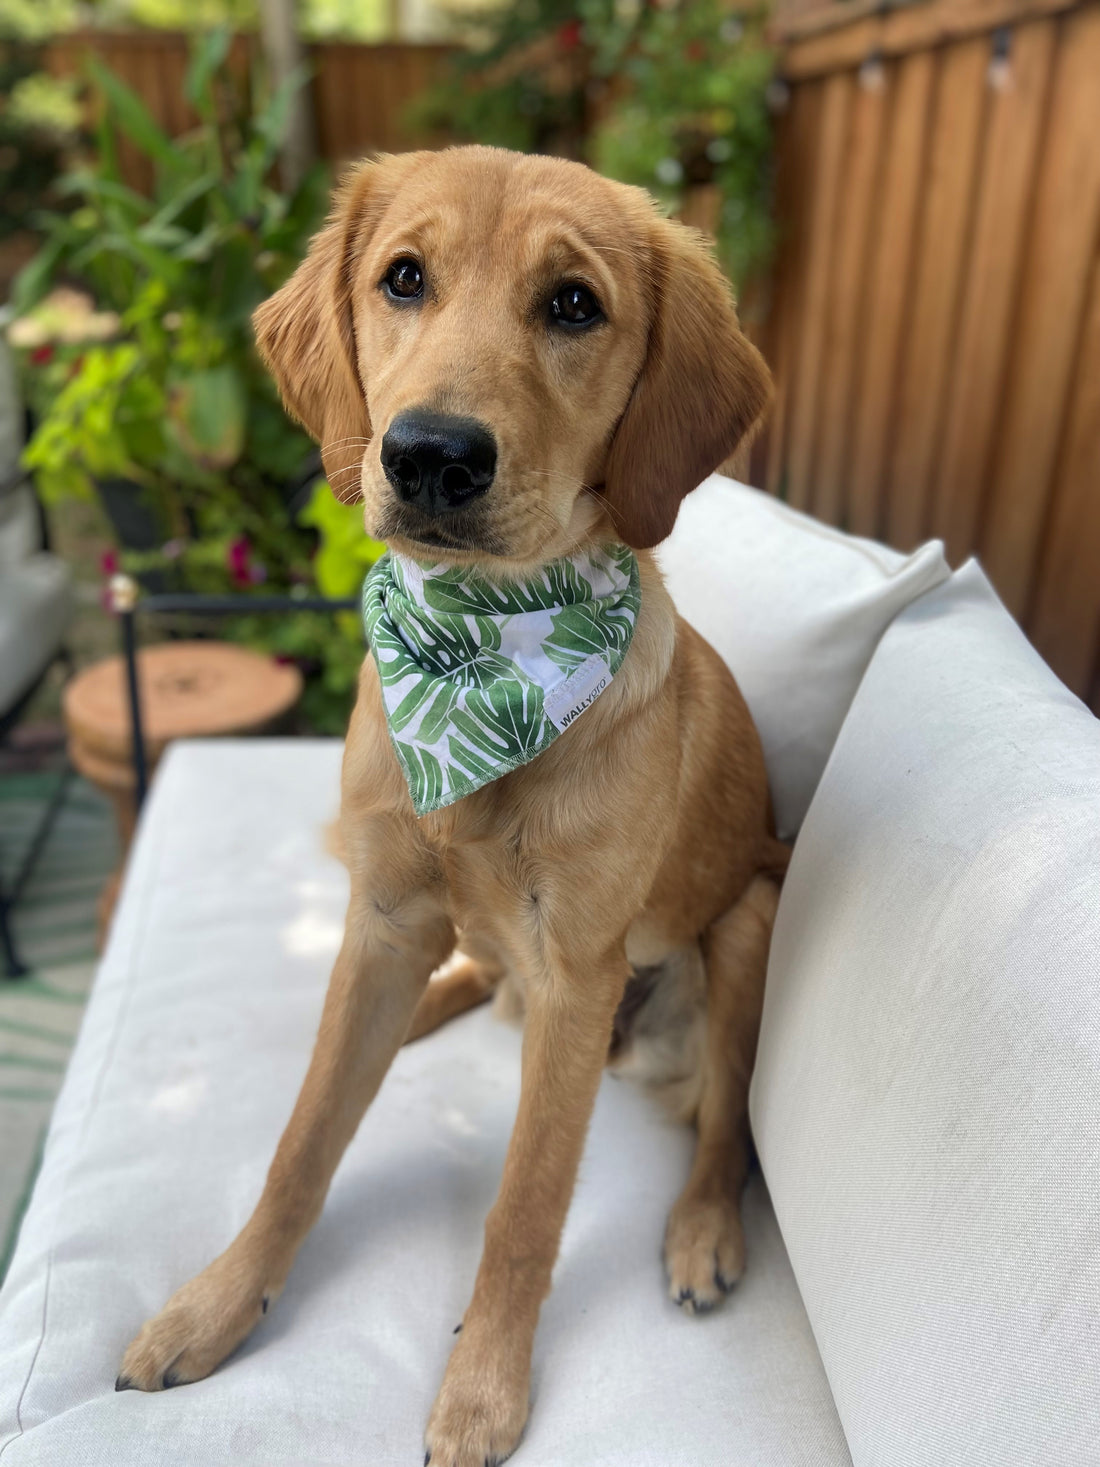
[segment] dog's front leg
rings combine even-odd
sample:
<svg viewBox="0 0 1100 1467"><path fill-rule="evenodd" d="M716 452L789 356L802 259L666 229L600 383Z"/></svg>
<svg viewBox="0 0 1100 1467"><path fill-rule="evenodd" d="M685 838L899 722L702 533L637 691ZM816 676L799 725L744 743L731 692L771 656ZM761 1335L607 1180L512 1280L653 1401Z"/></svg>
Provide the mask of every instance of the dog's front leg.
<svg viewBox="0 0 1100 1467"><path fill-rule="evenodd" d="M541 1303L547 1292L601 1074L606 1061L614 1015L626 981L627 965L621 941L594 961L589 954L581 966L552 962L537 981L528 981L521 1095L498 1198L487 1218L484 1250L473 1293L424 1436L432 1467L481 1467L504 1460L517 1444L527 1417L531 1350Z"/></svg>
<svg viewBox="0 0 1100 1467"><path fill-rule="evenodd" d="M400 831L387 832L384 872L354 875L344 940L331 977L309 1070L253 1215L228 1249L172 1297L163 1310L145 1325L126 1352L116 1388L156 1390L204 1378L248 1335L284 1285L299 1246L318 1216L336 1166L404 1038L417 1003L432 971L450 951L454 930L438 899L438 886L422 854L410 848L403 858Z"/></svg>

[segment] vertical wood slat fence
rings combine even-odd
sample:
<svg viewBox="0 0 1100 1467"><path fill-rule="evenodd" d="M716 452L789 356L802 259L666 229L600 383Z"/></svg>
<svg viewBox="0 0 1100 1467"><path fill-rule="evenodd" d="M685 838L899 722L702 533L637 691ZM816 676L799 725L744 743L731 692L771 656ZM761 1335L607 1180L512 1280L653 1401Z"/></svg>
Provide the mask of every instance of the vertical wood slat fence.
<svg viewBox="0 0 1100 1467"><path fill-rule="evenodd" d="M1060 676L1100 713L1100 2L1092 0L931 0L884 11L877 1L847 0L787 21L781 68L792 90L780 127L778 193L781 239L763 345L777 376L778 397L770 428L754 461L759 483L829 522L909 548L928 535L943 536L953 564L978 553L1004 601Z"/></svg>
<svg viewBox="0 0 1100 1467"><path fill-rule="evenodd" d="M405 119L406 107L437 79L453 47L438 44L388 43L379 44L321 43L307 48L312 71L311 92L319 153L337 165L374 150L402 150L424 141L410 130ZM183 85L189 58L188 38L179 32L147 31L87 31L59 37L49 47L46 64L55 76L81 75L90 51L140 96L155 121L173 137L195 126L198 120L185 98ZM123 139L119 160L132 186L147 190L152 181L149 162ZM247 79L257 58L258 46L255 37L236 35L226 64L238 75Z"/></svg>

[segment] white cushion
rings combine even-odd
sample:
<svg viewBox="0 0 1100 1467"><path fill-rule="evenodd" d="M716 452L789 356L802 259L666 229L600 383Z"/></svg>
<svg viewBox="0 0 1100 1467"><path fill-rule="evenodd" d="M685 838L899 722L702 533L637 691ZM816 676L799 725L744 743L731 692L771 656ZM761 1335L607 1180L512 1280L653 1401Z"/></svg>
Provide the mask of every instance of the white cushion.
<svg viewBox="0 0 1100 1467"><path fill-rule="evenodd" d="M59 648L73 610L71 574L65 563L55 556L43 552L17 564L0 567L0 715L10 709L43 671Z"/></svg>
<svg viewBox="0 0 1100 1467"><path fill-rule="evenodd" d="M907 557L874 542L853 538L795 511L763 493L715 474L684 500L673 534L657 553L680 613L720 652L738 680L760 731L767 763L779 833L787 839L796 835L856 689L881 634L899 611L950 574L939 542L931 542Z"/></svg>
<svg viewBox="0 0 1100 1467"><path fill-rule="evenodd" d="M171 1292L222 1249L249 1214L305 1070L346 902L345 871L323 851L323 825L336 809L339 745L320 741L221 742L173 746L159 774L133 856L118 917L50 1130L43 1166L0 1305L0 1440L4 1467L243 1467L406 1467L421 1460L421 1434L476 1273L484 1217L496 1192L517 1098L521 1038L482 1009L401 1052L337 1175L321 1219L303 1248L284 1295L241 1351L208 1380L158 1395L112 1389L126 1341ZM666 1214L686 1176L692 1142L630 1085L605 1078L534 1357L534 1409L517 1461L536 1467L671 1467L712 1461L727 1467L830 1467L850 1461L802 1305L759 1176L747 1192L748 1273L732 1297L710 1318L686 1318L666 1297L659 1251Z"/></svg>
<svg viewBox="0 0 1100 1467"><path fill-rule="evenodd" d="M856 1464L1096 1467L1100 1451L1100 726L1027 644L973 563L902 613L886 632L866 672L799 837L776 926L752 1101L754 1131L771 1193Z"/></svg>

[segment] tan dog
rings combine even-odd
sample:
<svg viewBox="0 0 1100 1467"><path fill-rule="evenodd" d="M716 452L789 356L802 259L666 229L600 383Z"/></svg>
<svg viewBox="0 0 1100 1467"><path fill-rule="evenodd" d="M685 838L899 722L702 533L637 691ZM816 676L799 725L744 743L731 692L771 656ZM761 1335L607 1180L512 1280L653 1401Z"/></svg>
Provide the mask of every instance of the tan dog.
<svg viewBox="0 0 1100 1467"><path fill-rule="evenodd" d="M682 497L730 454L767 405L767 369L739 330L729 290L699 236L659 217L647 197L569 162L467 148L384 158L359 167L340 188L331 217L293 278L255 314L258 341L290 408L319 440L334 489L362 492L367 528L399 551L520 573L585 545L621 540L640 551L642 599L631 650L607 691L538 758L442 810L416 819L387 731L374 661L366 659L344 759L340 834L352 881L349 909L310 1067L254 1214L232 1245L146 1325L126 1352L118 1387L155 1390L205 1377L245 1338L283 1287L300 1243L319 1214L335 1167L401 1044L480 1001L501 983L525 1012L523 1079L518 1114L471 1301L425 1433L433 1467L484 1467L514 1450L527 1419L530 1354L604 1063L651 1082L699 1132L694 1170L669 1219L664 1251L672 1298L694 1310L712 1306L743 1272L739 1195L748 1163L746 1096L758 1026L767 950L786 849L773 838L760 742L733 679L710 647L676 615L648 550L670 532ZM436 499L414 499L381 453L385 436L426 419L455 431ZM464 956L447 977L428 980L457 946Z"/></svg>

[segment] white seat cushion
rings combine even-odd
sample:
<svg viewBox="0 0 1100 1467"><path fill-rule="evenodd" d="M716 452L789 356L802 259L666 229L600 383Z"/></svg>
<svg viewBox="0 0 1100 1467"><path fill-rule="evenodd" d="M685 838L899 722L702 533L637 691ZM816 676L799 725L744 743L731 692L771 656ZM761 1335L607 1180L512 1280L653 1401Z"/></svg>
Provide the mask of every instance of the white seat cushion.
<svg viewBox="0 0 1100 1467"><path fill-rule="evenodd" d="M1100 725L1041 663L973 564L902 613L885 634L866 672L800 835L782 899L773 944L752 1103L755 1135L781 1226L857 1466L1096 1467L1100 1447Z"/></svg>
<svg viewBox="0 0 1100 1467"><path fill-rule="evenodd" d="M336 811L339 745L320 741L221 742L174 746L160 771L137 843L116 924L51 1128L43 1166L0 1305L0 1438L3 1467L243 1467L406 1467L421 1460L421 1433L476 1272L484 1217L495 1195L518 1093L519 1035L480 1010L401 1053L339 1170L321 1219L304 1246L285 1293L242 1350L208 1380L158 1395L112 1389L126 1341L171 1292L223 1248L248 1216L305 1070L346 903L346 874L323 850L323 823ZM660 1248L666 1214L688 1172L690 1135L667 1124L634 1087L605 1078L534 1357L534 1410L517 1460L539 1467L667 1467L708 1462L730 1467L833 1467L850 1459L766 1193L757 1176L747 1195L748 1274L729 1301L710 1318L685 1318L665 1296Z"/></svg>
<svg viewBox="0 0 1100 1467"><path fill-rule="evenodd" d="M53 555L43 552L18 563L0 566L0 716L10 709L43 672L60 647L73 610L71 574L65 563Z"/></svg>
<svg viewBox="0 0 1100 1467"><path fill-rule="evenodd" d="M779 834L790 839L797 833L860 680L881 635L897 613L950 574L939 542L931 542L907 557L874 542L853 538L795 511L763 493L715 474L683 501L674 532L657 553L680 613L714 646L732 670L753 713L764 745Z"/></svg>

